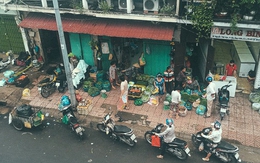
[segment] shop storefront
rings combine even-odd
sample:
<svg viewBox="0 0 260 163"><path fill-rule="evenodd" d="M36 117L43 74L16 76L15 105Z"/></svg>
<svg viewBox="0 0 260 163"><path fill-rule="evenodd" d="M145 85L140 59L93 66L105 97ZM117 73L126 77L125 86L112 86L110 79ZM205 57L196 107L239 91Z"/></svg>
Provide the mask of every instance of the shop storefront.
<svg viewBox="0 0 260 163"><path fill-rule="evenodd" d="M237 65L238 69L237 72L239 77L243 78L247 78L248 76L249 71L254 71L256 75L255 77L254 88L258 89L260 84L259 67L259 56L260 50L259 52L260 42L260 31L257 29L246 29L248 28L239 29L235 32L232 32L231 28L221 27L213 27L211 33L211 38L217 40L227 40L230 45L230 51L228 55L222 54L222 56L216 57L219 59L215 61L218 62L222 62L223 67L227 62L228 64L230 59L233 59Z"/></svg>
<svg viewBox="0 0 260 163"><path fill-rule="evenodd" d="M68 33L70 49L73 54L79 58L84 60L87 64L97 66L106 71L108 70L111 61L109 57L111 53L117 61L122 65L122 68L126 68L137 62L142 53L147 61L144 69L144 73L152 75L155 75L159 72L163 72L166 67L170 65L171 56L169 55L171 51L172 45L170 44L173 39L174 31L174 24L160 23L158 24L150 22L144 22L121 20L111 20L88 17L84 17L69 15L71 16L62 17L63 28L64 32ZM53 16L41 14L29 14L20 24L21 27L29 29L34 28L41 30L57 31L56 21Z"/></svg>

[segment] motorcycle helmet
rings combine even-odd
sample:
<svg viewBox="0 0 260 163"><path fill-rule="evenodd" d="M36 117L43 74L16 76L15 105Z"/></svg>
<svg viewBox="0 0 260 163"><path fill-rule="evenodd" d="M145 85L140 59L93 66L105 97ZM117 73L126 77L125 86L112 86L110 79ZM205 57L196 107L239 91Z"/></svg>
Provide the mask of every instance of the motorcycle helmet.
<svg viewBox="0 0 260 163"><path fill-rule="evenodd" d="M214 124L214 128L219 129L220 129L221 125L222 124L218 121L215 121Z"/></svg>
<svg viewBox="0 0 260 163"><path fill-rule="evenodd" d="M68 96L64 95L63 97L62 95L61 102L62 106L67 106L71 104L70 100Z"/></svg>
<svg viewBox="0 0 260 163"><path fill-rule="evenodd" d="M166 121L166 125L171 126L169 125L173 125L174 121L173 119L168 119L167 117Z"/></svg>
<svg viewBox="0 0 260 163"><path fill-rule="evenodd" d="M64 95L61 97L61 101L64 99L68 98L68 99L70 98L66 95Z"/></svg>
<svg viewBox="0 0 260 163"><path fill-rule="evenodd" d="M206 79L207 82L212 82L213 80L214 79L210 76L209 75Z"/></svg>

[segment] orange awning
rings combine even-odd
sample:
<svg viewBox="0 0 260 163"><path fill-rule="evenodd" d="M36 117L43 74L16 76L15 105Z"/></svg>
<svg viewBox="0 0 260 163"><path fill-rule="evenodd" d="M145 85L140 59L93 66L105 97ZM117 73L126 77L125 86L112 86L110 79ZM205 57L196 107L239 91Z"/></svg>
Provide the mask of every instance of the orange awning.
<svg viewBox="0 0 260 163"><path fill-rule="evenodd" d="M70 15L72 16L62 16L62 23L64 32L77 33L81 33L102 36L118 37L129 38L134 38L145 39L158 40L171 41L173 37L174 31L174 24L166 23L161 23L155 24L151 22L143 21L122 20L108 19L104 19L92 17L80 16ZM57 26L56 22L55 15L51 15L35 13L31 13L18 25L24 28L30 28L43 29L48 30L57 31Z"/></svg>

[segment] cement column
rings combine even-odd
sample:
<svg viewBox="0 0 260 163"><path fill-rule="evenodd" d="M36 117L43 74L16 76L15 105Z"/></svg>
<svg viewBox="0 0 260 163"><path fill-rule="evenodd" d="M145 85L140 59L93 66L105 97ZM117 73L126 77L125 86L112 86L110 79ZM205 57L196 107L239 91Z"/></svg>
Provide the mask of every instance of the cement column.
<svg viewBox="0 0 260 163"><path fill-rule="evenodd" d="M88 10L88 5L87 0L82 0L82 2L83 8Z"/></svg>
<svg viewBox="0 0 260 163"><path fill-rule="evenodd" d="M47 2L47 0L41 0L42 6L43 8L47 8L48 7Z"/></svg>
<svg viewBox="0 0 260 163"><path fill-rule="evenodd" d="M131 13L132 7L131 0L127 0L126 3L127 1L127 13Z"/></svg>
<svg viewBox="0 0 260 163"><path fill-rule="evenodd" d="M180 0L177 0L176 3L176 11L175 16L179 16L179 12L180 4Z"/></svg>
<svg viewBox="0 0 260 163"><path fill-rule="evenodd" d="M30 52L28 42L27 36L25 31L24 28L20 27L20 29L21 33L24 46L26 52L29 52L30 55ZM16 23L18 25L19 25L21 21L19 18L20 16L19 15L19 11L15 17Z"/></svg>

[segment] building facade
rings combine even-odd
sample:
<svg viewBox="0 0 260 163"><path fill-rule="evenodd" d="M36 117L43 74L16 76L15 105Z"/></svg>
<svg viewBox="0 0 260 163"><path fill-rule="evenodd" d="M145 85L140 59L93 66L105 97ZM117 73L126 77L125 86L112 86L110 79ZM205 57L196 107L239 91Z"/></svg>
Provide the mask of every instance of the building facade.
<svg viewBox="0 0 260 163"><path fill-rule="evenodd" d="M213 69L215 65L214 55L215 56L220 54L215 54L214 44L214 40L225 40L229 41L236 40L251 42L258 44L260 36L258 29L260 29L259 18L259 13L251 7L251 15L247 15L248 11L239 10L239 14L234 17L234 13L238 13L237 8L233 8L234 4L226 4L230 0L225 1L207 0L73 0L69 1L63 0L58 0L62 21L63 28L68 52L71 52L79 58L84 59L87 64L92 65L97 65L97 59L101 58L102 62L102 69L107 71L110 63L109 54L113 54L119 63L126 68L137 62L139 57L143 54L147 62L144 68L144 73L151 75L155 75L159 72L163 72L173 61L175 66L175 73L177 74L181 66L185 65L185 59L189 59L192 63L193 73L203 79L209 71ZM43 0L39 1L33 0L14 1L8 0L0 0L0 7L4 12L15 11L20 22L18 23L20 28L25 31L23 38L26 51L30 51L36 44L40 49L40 53L44 58L46 62L50 62L54 60L62 61L59 39L52 0ZM196 15L197 6L201 6L202 3L210 12L212 8L211 24L209 33L209 37L198 37L199 29L193 28L196 20L192 15ZM252 32L246 34L240 31L247 30ZM243 9L246 4L240 4L239 8ZM219 6L230 6L225 10ZM196 19L203 19L203 17L199 17Z"/></svg>

